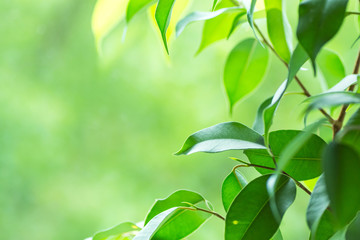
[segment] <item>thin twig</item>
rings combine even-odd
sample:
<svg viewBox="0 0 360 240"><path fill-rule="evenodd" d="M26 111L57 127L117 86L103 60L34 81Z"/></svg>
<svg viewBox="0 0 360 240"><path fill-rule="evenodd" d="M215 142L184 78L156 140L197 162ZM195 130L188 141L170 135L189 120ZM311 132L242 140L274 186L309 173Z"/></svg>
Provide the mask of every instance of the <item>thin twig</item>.
<svg viewBox="0 0 360 240"><path fill-rule="evenodd" d="M225 218L218 213L216 212L201 208L197 207L198 206L194 206L192 207L181 207L179 208L184 209L192 211L200 211L208 213L213 215L223 220L224 222L225 220Z"/></svg>

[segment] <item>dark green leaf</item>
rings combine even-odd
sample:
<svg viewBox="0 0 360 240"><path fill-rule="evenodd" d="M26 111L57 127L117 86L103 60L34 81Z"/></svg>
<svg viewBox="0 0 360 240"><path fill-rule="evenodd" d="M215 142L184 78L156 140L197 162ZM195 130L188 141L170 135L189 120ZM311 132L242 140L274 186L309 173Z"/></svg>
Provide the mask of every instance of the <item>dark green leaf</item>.
<svg viewBox="0 0 360 240"><path fill-rule="evenodd" d="M359 240L360 238L360 213L358 213L356 217L348 227L346 234L346 240Z"/></svg>
<svg viewBox="0 0 360 240"><path fill-rule="evenodd" d="M314 224L311 230L311 240L327 240L332 239L331 237L336 233L339 228L338 228L335 217L334 216L329 210L326 210L317 222L314 222Z"/></svg>
<svg viewBox="0 0 360 240"><path fill-rule="evenodd" d="M312 229L313 225L317 223L329 205L330 202L327 194L324 176L322 174L319 178L311 195L309 204L307 210L306 217L307 215L307 223L310 229Z"/></svg>
<svg viewBox="0 0 360 240"><path fill-rule="evenodd" d="M360 176L359 172L360 166L360 157L353 149L346 145L340 143L332 142L326 148L323 158L325 182L327 187L327 190L330 201L330 206L336 218L341 226L344 226L352 220L360 209L360 193L359 189L360 183Z"/></svg>
<svg viewBox="0 0 360 240"><path fill-rule="evenodd" d="M231 204L240 191L246 186L247 182L245 178L242 175L237 169L234 169L225 179L222 185L222 200L225 211L229 211L228 210Z"/></svg>
<svg viewBox="0 0 360 240"><path fill-rule="evenodd" d="M323 49L319 54L319 55L316 61L325 80L327 87L326 89L333 87L335 85L346 76L345 68L338 54L332 51L327 49Z"/></svg>
<svg viewBox="0 0 360 240"><path fill-rule="evenodd" d="M274 48L279 55L284 61L289 62L291 56L289 44L291 41L286 39L291 35L286 31L286 24L287 22L286 15L283 13L282 6L283 5L282 0L264 0L267 18L267 26L269 37Z"/></svg>
<svg viewBox="0 0 360 240"><path fill-rule="evenodd" d="M310 102L309 106L308 106L306 111L307 113L315 109L323 108L328 107L332 107L339 106L345 104L356 104L360 103L360 94L351 92L347 92L341 91L343 92L328 92L317 95L315 95L309 98L307 98L305 102Z"/></svg>
<svg viewBox="0 0 360 240"><path fill-rule="evenodd" d="M270 97L263 102L258 109L256 117L253 125L253 129L259 133L262 134L264 134L264 121L263 114L265 109L270 105L272 101L272 97Z"/></svg>
<svg viewBox="0 0 360 240"><path fill-rule="evenodd" d="M175 0L159 0L156 8L155 17L157 23L161 34L166 51L169 53L168 48L166 36L166 32L170 22L172 8L174 4Z"/></svg>
<svg viewBox="0 0 360 240"><path fill-rule="evenodd" d="M360 107L351 117L343 129L339 134L339 138L341 142L350 146L360 155Z"/></svg>
<svg viewBox="0 0 360 240"><path fill-rule="evenodd" d="M261 46L255 39L246 39L234 47L227 59L224 70L224 83L227 94L229 99L230 105L230 111L232 111L233 105L237 102L242 98L254 90L259 84L263 78L267 68L268 58L268 51Z"/></svg>
<svg viewBox="0 0 360 240"><path fill-rule="evenodd" d="M316 135L311 133L311 131L285 130L281 130L277 131L271 132L269 137L270 147L278 164L279 169L284 171L296 179L300 181L314 178L320 175L322 171L321 166L321 160L322 152L326 145L326 144L321 138ZM244 152L251 163L269 167L275 168L272 158L266 150L245 150ZM270 170L258 168L257 169L260 173L264 174L273 172ZM290 154L284 153L285 149L292 149ZM282 158L280 162L279 157Z"/></svg>
<svg viewBox="0 0 360 240"><path fill-rule="evenodd" d="M126 20L128 24L130 21L136 13L137 13L142 9L152 3L156 1L154 0L130 0L127 7L126 16Z"/></svg>
<svg viewBox="0 0 360 240"><path fill-rule="evenodd" d="M244 8L236 7L231 7L227 8L223 8L213 12L194 12L188 15L177 23L176 28L176 35L179 36L188 24L189 24L196 21L200 21L212 19L226 13L244 13L244 15L246 11Z"/></svg>
<svg viewBox="0 0 360 240"><path fill-rule="evenodd" d="M242 124L237 122L226 122L199 131L191 135L185 142L182 148L175 155L188 154L199 152L209 152L211 153L224 151L229 150L260 149L265 149L263 138L260 134L256 132Z"/></svg>
<svg viewBox="0 0 360 240"><path fill-rule="evenodd" d="M106 230L101 231L95 234L92 238L92 240L107 240L121 238L128 236L134 236L136 233L137 232L141 230L141 229L134 224L129 222L125 222L113 227Z"/></svg>
<svg viewBox="0 0 360 240"><path fill-rule="evenodd" d="M346 7L349 0L305 0L300 3L299 10L299 21L297 29L297 35L299 42L304 48L308 54L313 63L314 69L315 71L315 61L316 57L323 45L331 39L339 30L345 16Z"/></svg>
<svg viewBox="0 0 360 240"><path fill-rule="evenodd" d="M225 236L225 240L247 240L268 240L275 234L278 229L280 223L275 219L270 208L269 201L269 196L266 189L266 183L270 175L266 175L258 178L249 183L238 195L233 202L230 207L226 217ZM294 181L283 175L279 178L279 184L276 190L277 204L282 216L295 199L296 191L296 187Z"/></svg>

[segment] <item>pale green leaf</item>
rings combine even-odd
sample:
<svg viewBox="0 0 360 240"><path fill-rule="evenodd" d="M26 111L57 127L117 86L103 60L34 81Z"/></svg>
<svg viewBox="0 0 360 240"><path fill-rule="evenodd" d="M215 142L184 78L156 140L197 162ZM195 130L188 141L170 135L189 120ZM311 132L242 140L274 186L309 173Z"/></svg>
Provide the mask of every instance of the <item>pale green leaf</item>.
<svg viewBox="0 0 360 240"><path fill-rule="evenodd" d="M126 16L126 20L128 24L130 21L134 16L134 15L147 6L156 1L154 0L129 0L129 2L127 7Z"/></svg>

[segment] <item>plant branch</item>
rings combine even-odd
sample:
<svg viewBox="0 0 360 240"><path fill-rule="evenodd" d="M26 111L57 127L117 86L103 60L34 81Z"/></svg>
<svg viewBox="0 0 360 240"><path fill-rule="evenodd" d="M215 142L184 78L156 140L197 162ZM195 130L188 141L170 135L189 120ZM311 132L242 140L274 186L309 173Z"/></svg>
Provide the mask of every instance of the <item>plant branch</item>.
<svg viewBox="0 0 360 240"><path fill-rule="evenodd" d="M254 21L254 26L258 32L261 37L263 41L271 50L279 59L287 68L289 68L289 64L284 60L283 60L263 34L260 29ZM302 90L305 96L310 97L311 95L310 93L304 85L296 75L295 75L294 79ZM323 109L319 109L319 110L328 120L332 125L335 121L324 109Z"/></svg>
<svg viewBox="0 0 360 240"><path fill-rule="evenodd" d="M334 125L334 137L339 132L343 125L344 120L346 115L346 112L349 106L348 104L344 104L341 110L338 118L333 125ZM359 52L356 61L353 71L353 74L357 74L359 73L360 63L360 50ZM352 92L353 91L354 91L356 84L354 84L349 87L348 91Z"/></svg>
<svg viewBox="0 0 360 240"><path fill-rule="evenodd" d="M181 207L179 208L184 209L192 211L200 211L208 213L213 215L223 220L224 222L225 220L225 218L218 213L216 212L201 208L200 208L196 206L191 206L193 207Z"/></svg>

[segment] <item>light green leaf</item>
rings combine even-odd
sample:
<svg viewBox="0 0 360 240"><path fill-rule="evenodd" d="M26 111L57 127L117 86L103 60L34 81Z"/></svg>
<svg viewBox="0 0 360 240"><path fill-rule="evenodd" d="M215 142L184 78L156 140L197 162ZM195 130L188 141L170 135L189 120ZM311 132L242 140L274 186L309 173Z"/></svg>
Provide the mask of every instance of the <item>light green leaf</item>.
<svg viewBox="0 0 360 240"><path fill-rule="evenodd" d="M239 26L243 23L247 22L247 15L245 18L246 11L245 13L241 13L239 14L235 17L230 30L227 38L229 39L232 34L236 29ZM266 15L265 10L260 10L253 13L253 19L262 19L266 18Z"/></svg>
<svg viewBox="0 0 360 240"><path fill-rule="evenodd" d="M346 240L359 240L360 238L360 213L358 213L356 217L351 223L348 227L346 234Z"/></svg>
<svg viewBox="0 0 360 240"><path fill-rule="evenodd" d="M307 129L306 131L290 130L282 130L271 132L269 138L270 147L273 154L278 165L278 169L277 171L279 174L283 170L297 180L301 181L314 178L320 175L322 171L321 166L321 159L323 150L327 143L318 136L311 133L313 129ZM246 155L251 163L268 167L275 168L272 158L266 150L250 150L252 149L243 151ZM271 170L256 168L261 174L272 173Z"/></svg>
<svg viewBox="0 0 360 240"><path fill-rule="evenodd" d="M212 11L214 11L216 7L218 0L214 0L213 2Z"/></svg>
<svg viewBox="0 0 360 240"><path fill-rule="evenodd" d="M240 123L236 122L225 122L213 126L199 131L191 135L185 142L183 146L175 155L187 154L185 155L191 154L197 152L207 152L212 153L230 150L258 149L265 149L263 138L260 134Z"/></svg>
<svg viewBox="0 0 360 240"><path fill-rule="evenodd" d="M301 2L299 8L299 21L297 29L297 36L300 43L308 54L313 63L314 71L315 69L315 60L317 55L324 44L334 37L340 28L344 18L348 1L348 0L307 0Z"/></svg>
<svg viewBox="0 0 360 240"><path fill-rule="evenodd" d="M271 239L272 240L283 240L283 237L280 230L279 229Z"/></svg>
<svg viewBox="0 0 360 240"><path fill-rule="evenodd" d="M262 134L264 134L264 117L263 117L265 109L270 105L272 101L272 97L271 97L267 99L259 106L257 113L253 126L253 129L259 133Z"/></svg>
<svg viewBox="0 0 360 240"><path fill-rule="evenodd" d="M278 229L280 223L274 217L270 208L269 201L269 196L266 189L266 183L270 175L266 175L258 178L247 184L234 200L230 207L226 217L225 236L225 240L268 240L275 234ZM279 184L276 190L277 204L282 216L295 199L296 191L296 187L294 181L283 175L279 178Z"/></svg>
<svg viewBox="0 0 360 240"><path fill-rule="evenodd" d="M189 204L194 205L202 203L205 203L205 199L201 195L197 193L185 190L180 190L175 192L165 199L157 200L154 205L149 212L145 220L145 225L144 230L152 222L154 218L163 212L175 207L179 207L171 214L168 214L166 219L162 223L161 227L156 230L153 235L155 239L181 239L185 237L190 234L203 224L210 216L210 214L198 211L192 211L180 208L183 207L189 207Z"/></svg>
<svg viewBox="0 0 360 240"><path fill-rule="evenodd" d="M156 1L154 0L129 0L129 2L127 7L126 16L126 20L128 24L130 21L134 16L137 13L142 9L147 6Z"/></svg>
<svg viewBox="0 0 360 240"><path fill-rule="evenodd" d="M225 179L222 185L222 201L225 211L227 212L231 204L235 198L239 193L247 184L247 180L242 176L241 172L236 169L234 169Z"/></svg>
<svg viewBox="0 0 360 240"><path fill-rule="evenodd" d="M229 99L230 105L230 113L234 105L237 102L242 98L253 91L259 84L263 78L265 74L267 68L268 58L268 51L261 46L255 39L246 39L234 47L227 59L224 70L224 83L227 94Z"/></svg>
<svg viewBox="0 0 360 240"><path fill-rule="evenodd" d="M302 66L308 59L308 57L306 53L300 45L298 45L295 49L291 57L289 65L288 77L287 78L280 86L276 92L273 97L270 105L265 109L264 114L264 132L265 144L268 145L268 134L273 121L274 116L279 103L287 88L294 78Z"/></svg>
<svg viewBox="0 0 360 240"><path fill-rule="evenodd" d="M156 8L155 17L157 23L161 34L166 52L169 53L167 42L166 32L170 22L171 14L172 9L175 2L175 0L159 0Z"/></svg>
<svg viewBox="0 0 360 240"><path fill-rule="evenodd" d="M345 104L359 104L360 102L360 95L359 93L347 92L342 91L340 92L329 92L316 95L313 96L306 99L305 102L311 102L308 106L306 111L307 113L315 109L323 108L328 107L334 107L339 106Z"/></svg>
<svg viewBox="0 0 360 240"><path fill-rule="evenodd" d="M247 11L247 15L248 21L250 26L253 31L255 37L258 41L261 45L261 43L258 38L254 27L254 21L253 17L255 9L256 1L258 0L244 0L243 2Z"/></svg>
<svg viewBox="0 0 360 240"><path fill-rule="evenodd" d="M333 92L344 91L349 87L354 84L356 84L358 80L358 75L356 74L352 74L345 77L339 82L337 84L327 91L325 92Z"/></svg>
<svg viewBox="0 0 360 240"><path fill-rule="evenodd" d="M318 222L325 211L329 205L330 202L327 194L324 176L322 174L319 178L311 195L309 204L307 210L306 215L307 219L307 223L310 229L313 229L313 226Z"/></svg>
<svg viewBox="0 0 360 240"><path fill-rule="evenodd" d="M279 55L285 62L289 62L291 56L289 44L291 40L287 41L287 36L291 35L286 33L286 27L285 23L287 22L285 13L282 8L282 0L264 0L267 18L267 26L269 37L274 48Z"/></svg>
<svg viewBox="0 0 360 240"><path fill-rule="evenodd" d="M189 24L196 21L200 21L212 19L226 13L244 13L244 15L246 11L244 8L236 7L231 7L227 8L223 8L213 12L195 12L191 13L177 23L176 28L176 35L179 36L188 24Z"/></svg>
<svg viewBox="0 0 360 240"><path fill-rule="evenodd" d="M327 147L324 154L323 159L325 181L330 202L330 207L340 225L343 226L347 225L355 216L360 209L360 193L359 189L360 183L360 176L359 172L360 166L360 157L353 149L346 145L340 143L332 142Z"/></svg>
<svg viewBox="0 0 360 240"><path fill-rule="evenodd" d="M103 231L98 232L90 239L95 240L108 240L116 238L123 238L133 236L139 231L142 229L140 228L134 224L129 222L125 222L118 225Z"/></svg>
<svg viewBox="0 0 360 240"><path fill-rule="evenodd" d="M334 86L341 80L346 76L345 68L338 54L330 50L326 49L322 49L322 50L319 54L316 61L325 80L327 89L332 87Z"/></svg>
<svg viewBox="0 0 360 240"><path fill-rule="evenodd" d="M360 156L360 107L351 117L346 124L341 132L338 133L338 138L341 143L346 144L352 147Z"/></svg>
<svg viewBox="0 0 360 240"><path fill-rule="evenodd" d="M230 13L231 12L222 14L217 17L212 19L206 20L203 27L202 36L201 42L197 53L198 54L208 46L213 43L220 40L227 38L232 26L232 24L238 13L234 12ZM230 0L220 0L216 6L215 10L220 10L218 9L233 7L238 7Z"/></svg>

